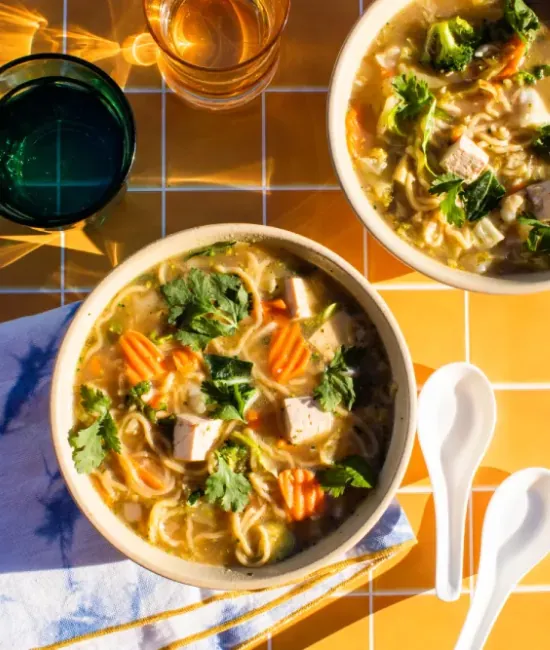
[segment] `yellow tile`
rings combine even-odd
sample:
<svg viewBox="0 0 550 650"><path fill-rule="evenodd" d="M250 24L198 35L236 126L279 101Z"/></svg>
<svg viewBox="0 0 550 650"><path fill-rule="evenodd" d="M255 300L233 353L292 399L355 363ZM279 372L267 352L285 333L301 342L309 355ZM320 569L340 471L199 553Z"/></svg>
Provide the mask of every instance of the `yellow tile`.
<svg viewBox="0 0 550 650"><path fill-rule="evenodd" d="M35 0L29 3L23 3L18 0L10 0L0 3L0 65L3 65L14 59L34 53L52 51L57 49L59 45L56 39L52 39L51 33L54 29L59 31L63 21L63 0Z"/></svg>
<svg viewBox="0 0 550 650"><path fill-rule="evenodd" d="M550 419L550 391L507 391L497 390L496 394L498 414L495 436L478 472L475 480L477 485L495 486L499 484L510 474L520 469L533 466L550 466L550 441L547 435L548 423Z"/></svg>
<svg viewBox="0 0 550 650"><path fill-rule="evenodd" d="M545 331L544 324L550 320L550 293L549 292L523 296L491 296L472 293L470 302L471 360L487 373L491 380L498 382L541 382L550 381L550 347L542 343L540 337Z"/></svg>
<svg viewBox="0 0 550 650"><path fill-rule="evenodd" d="M261 224L263 218L262 193L258 191L246 190L242 191L218 191L208 192L200 191L196 192L192 191L172 192L166 194L166 229L168 235L185 229L209 224L235 222Z"/></svg>
<svg viewBox="0 0 550 650"><path fill-rule="evenodd" d="M267 179L270 184L296 185L301 184L335 184L336 180L330 159L326 131L326 93L268 93L266 99Z"/></svg>
<svg viewBox="0 0 550 650"><path fill-rule="evenodd" d="M294 624L284 631L274 636L272 642L272 650L334 650L342 648L349 650L369 650L369 601L368 597L352 596L335 600L310 616Z"/></svg>
<svg viewBox="0 0 550 650"><path fill-rule="evenodd" d="M398 555L377 567L373 573L373 585L375 590L431 589L435 588L435 515L433 498L432 494L399 494L399 501L405 511L417 540L417 544L407 551ZM468 538L466 538L463 569L464 587L468 586L467 579L470 573Z"/></svg>
<svg viewBox="0 0 550 650"><path fill-rule="evenodd" d="M507 650L513 648L535 650L547 650L549 646L550 628L550 619L548 615L549 595L542 593L536 594L522 593L511 595L498 618L485 646L485 650Z"/></svg>
<svg viewBox="0 0 550 650"><path fill-rule="evenodd" d="M129 183L134 186L160 186L161 182L161 96L157 94L136 94L132 93L127 96L134 112L137 134L137 140L136 157L130 174Z"/></svg>
<svg viewBox="0 0 550 650"><path fill-rule="evenodd" d="M183 102L175 95L167 95L167 135L166 150L167 180L169 186L196 185L244 185L261 186L262 176L262 151L261 147L262 129L261 99L259 98L241 108L230 111L218 113L194 109Z"/></svg>
<svg viewBox="0 0 550 650"><path fill-rule="evenodd" d="M434 596L420 596L411 597L374 597L374 646L383 650L439 650L449 650L454 647L469 607L469 596L462 596L458 601L451 603L442 602ZM503 650L514 646L501 646L498 650Z"/></svg>
<svg viewBox="0 0 550 650"><path fill-rule="evenodd" d="M396 317L402 329L410 349L415 367L417 381L422 385L433 371L442 365L455 361L464 360L465 353L464 316L464 292L451 290L421 291L382 291L381 294Z"/></svg>
<svg viewBox="0 0 550 650"><path fill-rule="evenodd" d="M493 494L492 490L487 492L474 492L473 497L473 540L474 572L477 576L479 565L479 560L483 523L486 511ZM550 585L550 556L548 556L524 577L520 584L525 585Z"/></svg>
<svg viewBox="0 0 550 650"><path fill-rule="evenodd" d="M2 307L0 310L0 320L2 322L50 310L60 306L60 294L6 294L1 297Z"/></svg>
<svg viewBox="0 0 550 650"><path fill-rule="evenodd" d="M59 233L40 233L25 227L14 224L4 219L0 219L0 286L19 287L33 287L60 288L60 238Z"/></svg>
<svg viewBox="0 0 550 650"><path fill-rule="evenodd" d="M330 0L302 0L292 4L288 22L283 36L279 69L273 85L297 86L304 85L328 86L335 60L345 38L359 15L357 0L341 0L337 2Z"/></svg>
<svg viewBox="0 0 550 650"><path fill-rule="evenodd" d="M422 274L415 271L396 258L371 235L369 235L367 240L368 246L368 280L374 283L387 284L418 283L435 284L434 280Z"/></svg>
<svg viewBox="0 0 550 650"><path fill-rule="evenodd" d="M283 228L318 241L343 257L361 271L363 267L363 229L340 191L277 191L271 193L267 199L267 225Z"/></svg>
<svg viewBox="0 0 550 650"><path fill-rule="evenodd" d="M405 476L402 483L402 486L430 486L430 481L427 469L421 448L417 437L415 440L411 457Z"/></svg>
<svg viewBox="0 0 550 650"><path fill-rule="evenodd" d="M66 269L65 280L67 288L76 287L93 287L114 267L133 253L161 236L161 195L157 192L127 192L119 202L109 206L109 215L102 226L88 226L85 231L69 231L66 235Z"/></svg>
<svg viewBox="0 0 550 650"><path fill-rule="evenodd" d="M145 31L145 21L142 2L138 0L131 2L127 0L103 0L93 4L93 10L88 2L68 2L68 18L67 49L69 53L79 56L94 63L106 71L123 87L160 87L161 79L156 65L145 67L133 64L130 52L126 47L127 39Z"/></svg>

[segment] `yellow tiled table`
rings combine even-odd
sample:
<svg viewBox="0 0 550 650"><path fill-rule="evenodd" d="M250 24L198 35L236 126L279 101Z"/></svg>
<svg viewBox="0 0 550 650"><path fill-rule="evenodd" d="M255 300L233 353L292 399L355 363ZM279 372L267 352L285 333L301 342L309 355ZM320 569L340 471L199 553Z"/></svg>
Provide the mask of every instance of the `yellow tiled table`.
<svg viewBox="0 0 550 650"><path fill-rule="evenodd" d="M367 584L267 641L272 650L451 650L467 610L475 577L483 516L492 491L509 473L530 465L550 465L550 445L547 429L550 418L550 348L546 343L546 324L550 316L550 296L494 297L467 294L442 286L402 265L367 235L340 192L330 163L325 132L326 91L334 60L344 37L363 9L361 0L294 0L276 80L263 97L235 112L217 115L190 109L165 90L155 68L129 64L125 40L144 29L140 0L28 0L26 10L13 0L11 6L0 4L0 62L35 51L67 51L95 61L124 86L135 112L138 129L138 153L128 192L99 231L38 235L0 219L0 316L5 320L49 309L81 298L115 265L148 242L184 228L212 222L245 221L279 226L313 237L345 257L375 284L399 320L411 349L418 379L421 384L438 365L466 358L482 367L496 387L500 416L495 439L476 478L468 518L462 597L454 604L441 603L434 595L434 506L426 469L417 445L399 497L417 534L418 544L405 556L383 566ZM550 647L550 558L529 574L508 602L487 645L488 650L522 649L541 650Z"/></svg>

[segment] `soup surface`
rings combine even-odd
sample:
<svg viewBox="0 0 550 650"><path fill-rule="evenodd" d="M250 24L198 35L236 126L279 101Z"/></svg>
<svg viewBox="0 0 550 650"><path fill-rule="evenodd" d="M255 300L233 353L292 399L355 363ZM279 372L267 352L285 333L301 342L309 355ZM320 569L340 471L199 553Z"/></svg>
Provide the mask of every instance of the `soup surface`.
<svg viewBox="0 0 550 650"><path fill-rule="evenodd" d="M358 175L371 202L402 238L451 267L493 275L548 269L550 265L550 65L550 37L543 16L544 2L536 4L538 15L521 0L415 0L385 26L366 55L357 74L346 123L348 145Z"/></svg>
<svg viewBox="0 0 550 650"><path fill-rule="evenodd" d="M284 558L312 544L339 525L373 487L384 459L393 424L394 389L389 365L379 335L354 300L322 271L287 253L254 244L229 242L161 263L120 292L96 322L79 362L74 395L75 424L69 435L77 471L89 474L102 498L129 527L155 545L187 559L210 564L258 566Z"/></svg>

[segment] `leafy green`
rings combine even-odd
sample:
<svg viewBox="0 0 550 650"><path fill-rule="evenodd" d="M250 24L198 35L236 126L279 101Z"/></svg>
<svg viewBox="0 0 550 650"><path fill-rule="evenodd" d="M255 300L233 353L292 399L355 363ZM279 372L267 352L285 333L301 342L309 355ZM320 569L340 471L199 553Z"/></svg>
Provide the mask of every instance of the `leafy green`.
<svg viewBox="0 0 550 650"><path fill-rule="evenodd" d="M253 362L244 361L234 357L228 357L219 355L205 354L204 358L212 379L217 384L230 385L248 383L250 382L253 365Z"/></svg>
<svg viewBox="0 0 550 650"><path fill-rule="evenodd" d="M218 450L219 455L224 459L232 471L243 473L248 467L248 463L250 455L249 447L241 442L230 438Z"/></svg>
<svg viewBox="0 0 550 650"><path fill-rule="evenodd" d="M228 241L226 242L219 242L215 243L210 246L202 248L195 250L188 254L184 258L184 262L194 257L201 256L205 256L212 257L218 254L224 253L231 248L236 245L237 241Z"/></svg>
<svg viewBox="0 0 550 650"><path fill-rule="evenodd" d="M246 506L249 501L251 489L251 485L247 478L242 474L233 471L219 451L216 451L217 463L217 471L207 478L205 486L205 496L208 502L219 505L223 510L228 511L239 512Z"/></svg>
<svg viewBox="0 0 550 650"><path fill-rule="evenodd" d="M161 335L155 330L150 332L147 336L155 345L161 345L165 343L173 340L174 335L171 333L165 335Z"/></svg>
<svg viewBox="0 0 550 650"><path fill-rule="evenodd" d="M448 72L463 71L473 59L476 45L479 41L478 34L471 24L458 16L451 19L435 23L428 30L421 61L426 64L430 64L437 72Z"/></svg>
<svg viewBox="0 0 550 650"><path fill-rule="evenodd" d="M537 136L532 143L533 148L542 158L550 159L550 123L539 128L537 132Z"/></svg>
<svg viewBox="0 0 550 650"><path fill-rule="evenodd" d="M550 225L537 220L531 213L523 213L517 217L517 221L522 224L531 227L528 238L525 244L527 249L532 252L550 252Z"/></svg>
<svg viewBox="0 0 550 650"><path fill-rule="evenodd" d="M388 110L384 112L381 118L390 132L398 135L405 136L404 128L406 128L407 122L415 119L430 107L434 97L428 87L427 83L418 79L411 72L408 76L404 74L394 78L392 84L397 100L395 104Z"/></svg>
<svg viewBox="0 0 550 650"><path fill-rule="evenodd" d="M541 25L537 16L533 10L528 7L524 0L505 0L504 7L504 17L506 21L518 36L526 43L531 43L534 39Z"/></svg>
<svg viewBox="0 0 550 650"><path fill-rule="evenodd" d="M498 207L506 192L504 187L500 183L492 171L488 170L477 179L469 185L465 185L463 189L460 193L460 198L463 204L467 219L471 222L477 221Z"/></svg>
<svg viewBox="0 0 550 650"><path fill-rule="evenodd" d="M533 74L527 71L522 70L514 75L514 79L521 85L534 85L537 81L537 77Z"/></svg>
<svg viewBox="0 0 550 650"><path fill-rule="evenodd" d="M187 504L190 506L194 506L204 494L204 492L202 489L198 488L198 489L194 490L190 493L189 494L187 498Z"/></svg>
<svg viewBox="0 0 550 650"><path fill-rule="evenodd" d="M132 387L128 392L126 398L126 406L134 406L139 412L144 414L147 419L153 424L157 424L157 412L164 409L165 407L161 405L157 410L143 400L143 395L146 395L152 388L151 381L145 380Z"/></svg>
<svg viewBox="0 0 550 650"><path fill-rule="evenodd" d="M533 76L538 80L542 80L546 77L550 76L550 65L546 64L541 64L543 65L538 65L533 67L532 72Z"/></svg>
<svg viewBox="0 0 550 650"><path fill-rule="evenodd" d="M354 347L341 346L336 352L332 360L323 372L320 383L314 390L314 397L319 403L321 407L324 411L334 411L341 403L350 411L356 399L356 394L354 380L351 374L352 370L358 366L359 357L362 349Z"/></svg>
<svg viewBox="0 0 550 650"><path fill-rule="evenodd" d="M241 442L249 447L251 453L257 460L260 465L268 472L277 478L278 474L277 465L269 455L264 452L264 451L258 443L248 435L239 431L233 431L231 437Z"/></svg>
<svg viewBox="0 0 550 650"><path fill-rule="evenodd" d="M195 349L204 349L211 340L219 336L230 336L235 333L239 322L249 314L249 296L240 278L235 275L220 273L208 274L199 269L192 269L186 277L179 277L172 281L161 286L161 292L169 307L168 316L168 324L176 326L175 338L183 344Z"/></svg>
<svg viewBox="0 0 550 650"><path fill-rule="evenodd" d="M458 227L463 227L465 220L465 214L463 208L457 204L457 200L459 192L463 186L464 180L452 173L446 173L436 178L428 192L433 195L437 195L447 193L447 195L440 205L440 209L446 218L447 222Z"/></svg>
<svg viewBox="0 0 550 650"><path fill-rule="evenodd" d="M423 164L430 173L434 174L433 170L430 168L427 149L432 135L435 123L435 116L437 105L436 99L433 98L427 111L423 117L421 123L422 137L421 146L421 150L423 154Z"/></svg>
<svg viewBox="0 0 550 650"><path fill-rule="evenodd" d="M330 467L317 473L317 477L323 490L327 492L334 497L341 497L347 487L363 488L368 489L373 487L375 483L374 477L371 468L365 459L357 455L351 455L341 461Z"/></svg>
<svg viewBox="0 0 550 650"><path fill-rule="evenodd" d="M100 466L109 450L120 452L120 443L116 425L109 411L111 400L103 391L83 384L80 388L81 406L89 414L96 417L95 421L89 426L79 430L75 428L69 433L69 442L73 450L72 456L78 473L88 473Z"/></svg>

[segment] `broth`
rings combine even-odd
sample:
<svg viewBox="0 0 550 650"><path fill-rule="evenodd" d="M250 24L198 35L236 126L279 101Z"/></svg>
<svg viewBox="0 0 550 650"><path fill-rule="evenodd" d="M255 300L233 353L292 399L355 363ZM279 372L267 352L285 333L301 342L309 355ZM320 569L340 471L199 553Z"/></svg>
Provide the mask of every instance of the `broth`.
<svg viewBox="0 0 550 650"><path fill-rule="evenodd" d="M322 271L283 251L246 243L231 243L185 258L174 258L158 265L123 289L97 320L80 360L74 391L75 426L69 435L77 471L88 473L105 502L134 532L166 551L191 560L211 564L256 566L280 560L309 546L338 526L368 493L382 465L393 424L393 385L388 360L375 328L351 297Z"/></svg>
<svg viewBox="0 0 550 650"><path fill-rule="evenodd" d="M550 122L550 69L542 69L550 59L550 39L544 23L527 33L525 44L503 17L507 4L506 0L415 0L385 26L366 55L357 74L347 116L347 143L358 175L373 206L403 239L451 267L492 275L550 269L550 185L541 185L550 179L550 148L547 141L538 149L534 144ZM453 41L459 42L457 17L472 29L468 62L462 69L441 45L454 28ZM395 87L401 83L408 93L412 89L424 94L424 104L416 114L407 117L406 109L414 111L414 102L407 102ZM480 185L491 182L490 201L479 200ZM441 184L445 173L454 175L452 190ZM448 31L437 30L444 21Z"/></svg>

